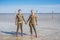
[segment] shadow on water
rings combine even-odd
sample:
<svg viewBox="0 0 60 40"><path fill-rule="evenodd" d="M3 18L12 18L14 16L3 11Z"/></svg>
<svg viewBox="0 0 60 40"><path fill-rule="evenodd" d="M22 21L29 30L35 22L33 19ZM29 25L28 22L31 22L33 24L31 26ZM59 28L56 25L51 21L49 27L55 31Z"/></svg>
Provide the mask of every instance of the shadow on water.
<svg viewBox="0 0 60 40"><path fill-rule="evenodd" d="M23 40L23 37L16 37L16 40Z"/></svg>
<svg viewBox="0 0 60 40"><path fill-rule="evenodd" d="M29 34L23 33L23 35L27 35L25 36L20 36L16 37L16 39L14 40L36 40L35 37L31 36L27 36ZM0 31L1 32L7 34L11 34L9 35L15 36L16 34L16 32L12 32ZM21 35L21 33L17 33L20 35Z"/></svg>
<svg viewBox="0 0 60 40"><path fill-rule="evenodd" d="M16 34L16 32L11 32L1 31L2 33L9 34L15 36ZM20 31L19 33L18 31L18 35L21 35ZM27 35L29 34L23 33L23 35Z"/></svg>

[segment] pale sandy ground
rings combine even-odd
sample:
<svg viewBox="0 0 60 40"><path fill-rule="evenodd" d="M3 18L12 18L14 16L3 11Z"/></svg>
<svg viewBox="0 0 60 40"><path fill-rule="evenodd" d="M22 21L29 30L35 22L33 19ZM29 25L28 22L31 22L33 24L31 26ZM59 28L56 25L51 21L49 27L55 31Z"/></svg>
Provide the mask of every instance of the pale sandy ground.
<svg viewBox="0 0 60 40"><path fill-rule="evenodd" d="M0 40L52 40L49 38L50 39L43 37L45 36L41 36L37 38L33 36L26 36L20 37L22 36L17 37L10 35L4 35L0 34Z"/></svg>
<svg viewBox="0 0 60 40"><path fill-rule="evenodd" d="M16 28L14 24L15 23L8 23L10 24L6 23L0 23L0 25L3 29L0 28L0 40L60 40L60 27L57 27L60 26L59 24L57 25L57 23L55 23L52 25L51 21L40 21L39 23L38 21L38 26L36 27L38 35L38 37L37 38L33 36L31 37L30 35L29 37L30 33L28 25L29 24L25 25L25 23L23 27L24 33L28 34L28 35L24 35L22 38L19 34L19 37L15 37L15 35L11 35L11 31L12 33L15 32ZM56 24L56 25L55 26L55 24ZM5 28L4 29L4 27L5 27ZM28 27L28 28L27 29L27 27ZM2 31L4 32L1 32ZM7 33L8 32L10 33ZM33 34L34 34L34 33L33 32Z"/></svg>
<svg viewBox="0 0 60 40"><path fill-rule="evenodd" d="M23 32L26 33L27 35L25 35L22 38L19 34L19 37L15 37L15 35L14 34L16 34L14 32L16 32L16 26L13 19L13 21L11 21L12 19L9 19L13 17L9 17L9 14L8 17L7 16L6 17L5 16L1 18L0 16L0 40L60 40L60 15L58 16L58 15L57 16L55 14L54 19L52 20L50 16L43 16L41 15L39 16L38 24L36 28L37 29L38 38L29 36L30 35L29 27L28 24L27 25L23 24ZM12 32L13 34L11 34ZM33 34L35 34L33 33ZM5 18L5 19L4 18Z"/></svg>
<svg viewBox="0 0 60 40"><path fill-rule="evenodd" d="M10 35L4 35L0 34L0 40L60 40L60 36L59 38L55 36L49 35L51 36L44 36L40 35L38 38L31 36L33 37L29 36L25 36L21 37L22 36L17 37ZM56 37L56 38L55 39L55 37Z"/></svg>

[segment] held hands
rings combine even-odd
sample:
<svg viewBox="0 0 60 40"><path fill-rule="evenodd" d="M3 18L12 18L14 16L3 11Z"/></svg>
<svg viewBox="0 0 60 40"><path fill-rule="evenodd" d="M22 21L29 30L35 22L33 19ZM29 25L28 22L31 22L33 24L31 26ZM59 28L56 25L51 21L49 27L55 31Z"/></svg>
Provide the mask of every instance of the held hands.
<svg viewBox="0 0 60 40"><path fill-rule="evenodd" d="M26 20L25 23L26 24L27 24Z"/></svg>

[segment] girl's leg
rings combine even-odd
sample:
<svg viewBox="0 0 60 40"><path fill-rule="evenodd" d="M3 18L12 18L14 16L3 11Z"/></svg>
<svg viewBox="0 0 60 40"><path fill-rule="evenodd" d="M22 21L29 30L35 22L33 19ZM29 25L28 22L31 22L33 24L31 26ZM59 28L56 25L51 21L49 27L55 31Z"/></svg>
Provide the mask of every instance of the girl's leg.
<svg viewBox="0 0 60 40"><path fill-rule="evenodd" d="M19 25L18 23L16 33L16 38L18 35Z"/></svg>
<svg viewBox="0 0 60 40"><path fill-rule="evenodd" d="M22 37L23 35L22 24L23 23L20 23L21 35Z"/></svg>
<svg viewBox="0 0 60 40"><path fill-rule="evenodd" d="M30 30L31 36L32 34L32 25L33 24L29 23Z"/></svg>
<svg viewBox="0 0 60 40"><path fill-rule="evenodd" d="M36 38L37 36L37 34L36 29L34 24L33 26L33 27L35 34Z"/></svg>

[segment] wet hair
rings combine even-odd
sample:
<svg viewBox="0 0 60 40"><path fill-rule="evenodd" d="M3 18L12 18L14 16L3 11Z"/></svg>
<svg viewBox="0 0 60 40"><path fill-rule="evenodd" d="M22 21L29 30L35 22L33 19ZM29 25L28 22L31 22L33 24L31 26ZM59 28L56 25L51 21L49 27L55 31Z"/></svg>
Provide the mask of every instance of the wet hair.
<svg viewBox="0 0 60 40"><path fill-rule="evenodd" d="M22 10L20 9L19 9L18 12Z"/></svg>
<svg viewBox="0 0 60 40"><path fill-rule="evenodd" d="M31 12L33 11L32 9Z"/></svg>

